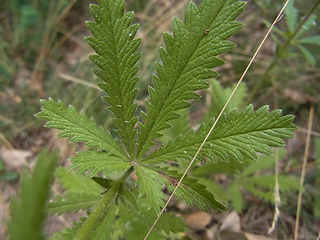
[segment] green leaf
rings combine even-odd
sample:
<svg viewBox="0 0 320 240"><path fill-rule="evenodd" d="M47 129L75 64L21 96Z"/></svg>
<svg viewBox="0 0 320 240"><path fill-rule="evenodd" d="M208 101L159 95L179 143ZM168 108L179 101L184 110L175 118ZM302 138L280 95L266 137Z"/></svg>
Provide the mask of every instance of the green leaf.
<svg viewBox="0 0 320 240"><path fill-rule="evenodd" d="M123 235L122 239L135 240L140 240L144 238L151 225L157 216L157 212L152 208L151 209L145 205L145 202L141 200L142 201L138 201L139 209L129 208L129 209L123 205L119 206L119 219L121 223ZM151 234L149 237L153 240L164 239L168 239L163 237L163 232L169 233L170 232L184 232L185 228L183 220L179 217L174 216L174 214L170 212L167 212L162 215Z"/></svg>
<svg viewBox="0 0 320 240"><path fill-rule="evenodd" d="M314 26L315 26L316 21L316 17L315 15L311 15L300 30L297 34L296 33L295 39L299 39L301 35L302 35L307 32Z"/></svg>
<svg viewBox="0 0 320 240"><path fill-rule="evenodd" d="M197 179L194 179L186 176L183 180L180 186L177 190L175 195L178 200L184 200L187 204L191 206L196 205L204 211L208 211L213 209L219 212L227 208L216 200L212 193L207 190L205 185L200 184ZM168 171L167 169L160 169L159 171L166 179L165 184L168 190L172 192L175 187L182 176L176 172L172 171Z"/></svg>
<svg viewBox="0 0 320 240"><path fill-rule="evenodd" d="M48 240L73 240L77 232L81 227L82 226L82 222L74 222L73 221L72 226L73 227L64 229L63 230L59 232L55 232L54 235Z"/></svg>
<svg viewBox="0 0 320 240"><path fill-rule="evenodd" d="M110 153L102 152L89 151L85 152L78 152L76 156L69 158L72 164L69 168L77 169L77 174L84 173L82 172L90 171L90 177L97 175L98 173L109 174L114 172L118 172L126 170L130 168L131 166L127 158L121 158L108 154Z"/></svg>
<svg viewBox="0 0 320 240"><path fill-rule="evenodd" d="M150 208L154 208L157 213L159 213L161 208L164 204L165 195L164 194L161 190L164 180L157 172L143 166L136 166L135 169L136 174L138 178L137 179L137 183L139 187L139 197L145 197L147 203Z"/></svg>
<svg viewBox="0 0 320 240"><path fill-rule="evenodd" d="M222 161L230 161L235 160L242 161L244 157L255 160L257 159L256 152L267 154L271 154L270 147L277 147L285 145L282 138L289 138L293 136L293 131L297 128L292 124L293 116L289 115L285 116L281 116L281 112L279 109L268 113L268 106L262 107L256 111L253 111L253 107L250 105L240 112L236 110L224 115L217 124L214 130L209 137L200 154L200 155L208 158L213 161L219 159ZM213 123L211 123L206 126L201 126L197 132L190 131L187 135L168 145L159 149L145 159L144 163L171 161L177 161L177 159L185 159L189 156L194 156L200 145L211 127Z"/></svg>
<svg viewBox="0 0 320 240"><path fill-rule="evenodd" d="M233 175L242 170L252 163L252 159L247 158L243 158L242 161L219 161L219 160L215 162L207 162L203 165L193 170L192 173L193 176L209 176L213 174L229 174Z"/></svg>
<svg viewBox="0 0 320 240"><path fill-rule="evenodd" d="M115 206L113 201L108 207L107 213L103 220L92 234L92 235L90 238L90 240L112 240L111 234L113 229L113 224L117 216L118 208L116 205Z"/></svg>
<svg viewBox="0 0 320 240"><path fill-rule="evenodd" d="M290 32L293 33L296 27L298 19L297 20L298 14L298 13L297 9L293 7L294 2L295 1L291 0L287 5L285 9L286 21L287 24Z"/></svg>
<svg viewBox="0 0 320 240"><path fill-rule="evenodd" d="M227 190L226 192L225 186L213 180L211 175L210 179L209 177L205 178L204 177L200 178L200 177L196 179L198 180L200 184L205 185L207 190L212 193L214 193L214 196L217 201L223 203L227 203L228 200L230 195L229 194ZM193 176L193 171L192 174Z"/></svg>
<svg viewBox="0 0 320 240"><path fill-rule="evenodd" d="M154 88L150 87L149 92L151 100L146 105L147 113L143 113L143 117L144 123L140 125L141 131L139 137L138 158L141 158L149 149L153 144L153 140L159 137L162 130L170 127L169 121L179 118L178 110L186 108L190 106L189 100L194 100L200 97L195 91L209 87L205 79L209 79L217 76L217 73L211 69L220 65L225 62L215 56L233 48L235 45L225 40L242 26L242 24L234 21L235 17L242 11L245 5L243 2L235 0L203 0L198 9L193 2L189 3L186 10L184 23L174 17L172 23L173 35L164 34L164 41L167 49L160 48L160 55L163 64L156 64L157 75L153 77Z"/></svg>
<svg viewBox="0 0 320 240"><path fill-rule="evenodd" d="M56 177L58 181L62 187L66 192L73 193L77 193L98 194L104 191L104 189L86 176L84 176L76 175L69 170L65 168L61 167L56 170Z"/></svg>
<svg viewBox="0 0 320 240"><path fill-rule="evenodd" d="M79 113L71 106L67 107L60 101L57 102L50 98L49 100L41 100L42 111L36 114L36 117L48 120L48 122L44 125L49 128L54 128L62 130L57 137L67 137L71 138L71 142L83 142L90 148L94 148L107 151L120 157L126 157L123 151L121 148L115 141L110 134L107 134L104 129L96 124L93 119L89 119L84 113Z"/></svg>
<svg viewBox="0 0 320 240"><path fill-rule="evenodd" d="M258 173L260 171L266 170L271 168L275 164L276 160L277 157L277 159L281 159L283 158L285 154L285 150L283 149L277 149L276 151L278 152L276 158L274 155L270 155L260 156L258 160L258 161L253 162L241 172L236 175L246 178L250 176L252 174Z"/></svg>
<svg viewBox="0 0 320 240"><path fill-rule="evenodd" d="M301 45L299 43L298 47L303 54L306 60L307 60L309 64L314 65L315 65L316 61L312 53L307 49Z"/></svg>
<svg viewBox="0 0 320 240"><path fill-rule="evenodd" d="M56 198L54 202L49 202L47 205L46 209L49 214L53 214L57 213L58 214L68 213L81 210L85 210L90 208L96 205L101 199L101 194L97 193L93 195L94 194L78 193L67 193L63 195L65 196L56 196Z"/></svg>
<svg viewBox="0 0 320 240"><path fill-rule="evenodd" d="M62 168L57 168L56 175L57 179L61 186L65 191L63 196L56 196L54 202L48 202L46 209L50 214L58 213L59 214L67 213L79 210L86 209L93 207L101 198L101 193L105 190L100 185L96 183L91 179L85 176L76 175L69 170Z"/></svg>
<svg viewBox="0 0 320 240"><path fill-rule="evenodd" d="M97 55L90 56L90 60L100 67L93 72L104 82L98 84L100 88L104 90L108 95L104 98L110 105L110 109L113 113L115 117L114 122L118 127L118 132L129 153L133 155L136 131L134 127L138 119L133 116L138 104L133 103L138 90L134 89L137 79L135 76L139 68L135 65L139 59L141 54L136 51L140 44L141 40L134 37L138 29L138 24L130 25L133 18L133 12L124 13L124 0L100 0L97 5L90 5L91 12L96 22L87 22L87 26L93 36L86 38L91 47L96 51Z"/></svg>
<svg viewBox="0 0 320 240"><path fill-rule="evenodd" d="M212 102L209 112L206 117L207 119L211 119L218 116L218 115L224 106L232 92L235 86L234 84L231 88L223 88L222 86L217 80L213 80L212 82L212 86L208 92ZM238 88L232 99L230 101L225 110L226 114L230 112L234 109L238 107L242 107L244 104L244 100L247 95L247 88L245 84L241 84Z"/></svg>
<svg viewBox="0 0 320 240"><path fill-rule="evenodd" d="M246 190L247 190L253 195L272 203L274 203L274 194L275 176L273 175L265 175L261 176L252 176L243 180L242 183ZM283 175L279 175L278 179L279 183L279 187L280 193L296 191L299 190L299 183L298 179L288 176Z"/></svg>
<svg viewBox="0 0 320 240"><path fill-rule="evenodd" d="M50 153L45 150L39 154L32 176L24 171L21 182L21 190L18 196L12 198L11 203L11 217L8 228L10 239L15 240L27 239L30 240L37 240L44 239L42 232L42 227L45 217L44 206L49 195L50 185L56 163L58 159L56 152Z"/></svg>
<svg viewBox="0 0 320 240"><path fill-rule="evenodd" d="M229 197L231 198L232 204L233 207L236 212L241 213L241 212L243 208L243 200L241 191L240 186L235 180L228 189Z"/></svg>
<svg viewBox="0 0 320 240"><path fill-rule="evenodd" d="M111 188L112 186L113 180L103 178L97 177L92 177L91 179L94 181L98 184L105 189L107 189L107 190Z"/></svg>
<svg viewBox="0 0 320 240"><path fill-rule="evenodd" d="M302 39L300 39L297 41L298 43L313 44L320 45L320 35L316 35L318 36L307 37Z"/></svg>

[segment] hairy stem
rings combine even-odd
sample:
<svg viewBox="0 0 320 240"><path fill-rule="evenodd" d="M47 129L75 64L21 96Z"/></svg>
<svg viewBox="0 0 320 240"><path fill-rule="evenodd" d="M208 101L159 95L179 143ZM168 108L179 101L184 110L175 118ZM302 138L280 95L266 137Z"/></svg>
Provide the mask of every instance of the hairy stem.
<svg viewBox="0 0 320 240"><path fill-rule="evenodd" d="M114 182L110 190L107 191L104 196L93 211L88 217L74 238L74 240L86 240L88 239L90 234L94 229L99 221L104 218L107 213L106 208L107 210L107 207L120 190L125 180L130 174L134 169L133 167L129 168L126 172L121 178Z"/></svg>
<svg viewBox="0 0 320 240"><path fill-rule="evenodd" d="M277 65L278 61L282 58L287 49L291 44L294 39L306 22L311 16L320 4L320 0L317 0L313 6L311 7L309 11L305 17L299 24L295 30L291 35L286 41L283 46L279 49L279 51L273 59L269 65L267 69L262 76L256 83L248 98L247 103L247 104L251 103L253 99L259 90L261 86L268 78L270 72L273 68L273 67Z"/></svg>

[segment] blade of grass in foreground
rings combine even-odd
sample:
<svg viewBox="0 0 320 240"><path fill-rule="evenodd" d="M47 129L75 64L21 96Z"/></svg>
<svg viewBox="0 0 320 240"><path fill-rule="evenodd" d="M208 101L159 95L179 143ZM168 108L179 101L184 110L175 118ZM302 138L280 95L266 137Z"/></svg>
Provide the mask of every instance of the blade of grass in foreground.
<svg viewBox="0 0 320 240"><path fill-rule="evenodd" d="M22 173L21 188L20 193L15 197L12 198L11 203L11 208L12 216L8 225L9 236L11 240L19 240L23 239L30 240L39 240L44 239L42 232L42 225L45 218L44 206L49 195L50 185L53 175L55 166L58 159L57 152L49 152L44 150L38 155L37 162L32 175L26 172Z"/></svg>

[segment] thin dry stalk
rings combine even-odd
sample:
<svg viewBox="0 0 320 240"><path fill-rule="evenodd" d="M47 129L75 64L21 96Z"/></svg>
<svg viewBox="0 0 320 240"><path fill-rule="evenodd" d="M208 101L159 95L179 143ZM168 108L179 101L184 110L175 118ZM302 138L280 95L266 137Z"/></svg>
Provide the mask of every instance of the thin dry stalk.
<svg viewBox="0 0 320 240"><path fill-rule="evenodd" d="M102 91L96 84L91 83L86 80L85 80L71 76L67 74L62 73L58 75L60 76L59 77L65 80L73 82L79 84L83 85L87 87L92 88L97 90Z"/></svg>
<svg viewBox="0 0 320 240"><path fill-rule="evenodd" d="M302 200L303 188L306 170L308 156L309 154L310 143L311 137L311 133L313 121L314 111L314 107L312 106L311 105L309 115L308 130L305 148L305 152L304 154L302 170L301 171L300 186L298 198L297 207L296 219L295 226L294 240L298 240L299 223L301 207Z"/></svg>
<svg viewBox="0 0 320 240"><path fill-rule="evenodd" d="M166 209L166 208L176 192L181 183L191 167L198 155L208 138L218 122L224 112L226 108L236 91L253 62L256 56L269 35L271 31L284 11L285 7L286 7L290 0L287 0L280 11L265 35L254 54L247 66L242 75L231 94L212 126L193 158L182 176L178 183L169 197L160 213L152 225L145 237L144 240L146 240L155 226L159 219Z"/></svg>
<svg viewBox="0 0 320 240"><path fill-rule="evenodd" d="M307 134L308 132L308 130L301 127L299 127L297 131L299 131ZM311 133L310 131L311 135L318 137L320 137L320 133L315 131L311 131Z"/></svg>
<svg viewBox="0 0 320 240"><path fill-rule="evenodd" d="M275 203L275 210L272 224L268 231L268 235L270 234L275 230L276 226L277 223L280 216L280 212L279 207L281 203L280 193L279 188L279 183L278 179L279 171L279 166L278 162L279 158L278 151L276 151L276 155L275 170L275 187L274 191Z"/></svg>
<svg viewBox="0 0 320 240"><path fill-rule="evenodd" d="M48 29L45 33L43 37L42 43L40 47L39 53L36 60L31 76L31 85L37 92L41 97L42 95L42 70L41 66L44 61L44 60L48 54L53 43L56 35L58 31L56 27L60 21L62 21L67 14L70 10L77 0L72 0L64 9L60 15L56 12L58 10L54 9L55 5L55 1L52 1L49 8L48 13L48 18L46 26L46 29ZM53 18L56 16L56 19Z"/></svg>

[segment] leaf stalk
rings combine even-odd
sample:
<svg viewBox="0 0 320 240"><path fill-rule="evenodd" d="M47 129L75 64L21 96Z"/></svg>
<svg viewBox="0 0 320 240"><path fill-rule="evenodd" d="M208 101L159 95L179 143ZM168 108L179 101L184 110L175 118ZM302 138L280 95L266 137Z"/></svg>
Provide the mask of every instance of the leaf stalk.
<svg viewBox="0 0 320 240"><path fill-rule="evenodd" d="M92 232L99 221L104 218L107 213L107 208L108 206L117 194L121 188L126 178L133 172L134 168L133 165L131 168L127 170L125 174L119 179L115 181L109 191L106 192L104 196L93 211L88 217L74 238L74 240L84 240L88 239L91 232Z"/></svg>
<svg viewBox="0 0 320 240"><path fill-rule="evenodd" d="M283 54L291 44L294 39L304 25L307 21L309 19L320 4L320 0L317 0L313 6L311 7L309 11L305 17L299 24L295 30L286 41L283 46L279 49L279 51L273 59L271 63L269 65L267 69L262 76L256 83L248 98L247 103L247 105L252 102L252 101L256 95L262 84L266 81L267 81L267 76L268 78L270 72L277 63L282 58Z"/></svg>

